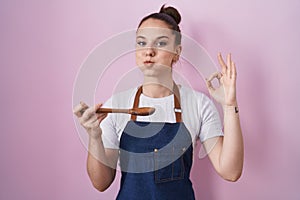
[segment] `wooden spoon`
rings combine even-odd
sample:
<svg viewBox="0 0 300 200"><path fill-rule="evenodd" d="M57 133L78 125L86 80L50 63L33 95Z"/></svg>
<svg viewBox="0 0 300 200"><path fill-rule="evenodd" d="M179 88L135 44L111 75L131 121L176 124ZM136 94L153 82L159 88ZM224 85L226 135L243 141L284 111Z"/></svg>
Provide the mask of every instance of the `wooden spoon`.
<svg viewBox="0 0 300 200"><path fill-rule="evenodd" d="M123 113L135 115L145 116L153 114L155 110L155 108L151 107L139 107L141 108L124 109L107 108L100 108L95 112L98 113Z"/></svg>

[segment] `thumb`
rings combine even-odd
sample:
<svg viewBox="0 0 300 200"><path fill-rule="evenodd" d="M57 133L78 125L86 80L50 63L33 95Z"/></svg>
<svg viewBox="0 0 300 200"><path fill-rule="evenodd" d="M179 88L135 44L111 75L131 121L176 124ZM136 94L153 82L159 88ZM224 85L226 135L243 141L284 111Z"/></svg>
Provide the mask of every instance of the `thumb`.
<svg viewBox="0 0 300 200"><path fill-rule="evenodd" d="M208 80L206 77L205 81L206 79L205 83L206 81L206 85L210 93L214 91L215 89L212 85L211 80Z"/></svg>
<svg viewBox="0 0 300 200"><path fill-rule="evenodd" d="M95 107L95 111L96 111L102 107L103 103L98 103L100 104L96 104Z"/></svg>

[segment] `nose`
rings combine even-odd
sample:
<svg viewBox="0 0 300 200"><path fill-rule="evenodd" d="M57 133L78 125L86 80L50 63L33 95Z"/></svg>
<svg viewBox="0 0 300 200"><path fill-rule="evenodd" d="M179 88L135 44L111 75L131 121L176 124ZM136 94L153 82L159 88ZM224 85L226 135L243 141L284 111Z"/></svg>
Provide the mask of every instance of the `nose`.
<svg viewBox="0 0 300 200"><path fill-rule="evenodd" d="M154 48L150 47L146 48L145 52L146 56L150 56L151 57L155 56L155 52Z"/></svg>

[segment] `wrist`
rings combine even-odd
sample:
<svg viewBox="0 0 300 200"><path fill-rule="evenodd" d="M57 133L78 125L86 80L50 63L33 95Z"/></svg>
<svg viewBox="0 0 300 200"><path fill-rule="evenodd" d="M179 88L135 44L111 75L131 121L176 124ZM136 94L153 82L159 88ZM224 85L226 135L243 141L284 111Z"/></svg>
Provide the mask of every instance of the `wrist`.
<svg viewBox="0 0 300 200"><path fill-rule="evenodd" d="M97 129L91 129L88 131L89 135L89 138L92 139L97 139L95 140L101 139L102 131L100 127L95 128Z"/></svg>
<svg viewBox="0 0 300 200"><path fill-rule="evenodd" d="M225 105L221 106L223 107L224 114L226 112L230 112L239 113L239 108L237 104L233 104L235 105Z"/></svg>

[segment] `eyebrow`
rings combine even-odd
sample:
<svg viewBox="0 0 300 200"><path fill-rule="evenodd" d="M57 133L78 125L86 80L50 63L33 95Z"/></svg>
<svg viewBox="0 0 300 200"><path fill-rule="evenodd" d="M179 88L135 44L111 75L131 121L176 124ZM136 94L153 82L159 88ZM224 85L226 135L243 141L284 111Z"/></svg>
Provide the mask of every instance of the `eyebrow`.
<svg viewBox="0 0 300 200"><path fill-rule="evenodd" d="M159 39L165 38L169 39L169 37L167 36L160 36L156 38L156 40ZM145 39L147 38L143 36L138 36L135 38L140 39L138 38Z"/></svg>

